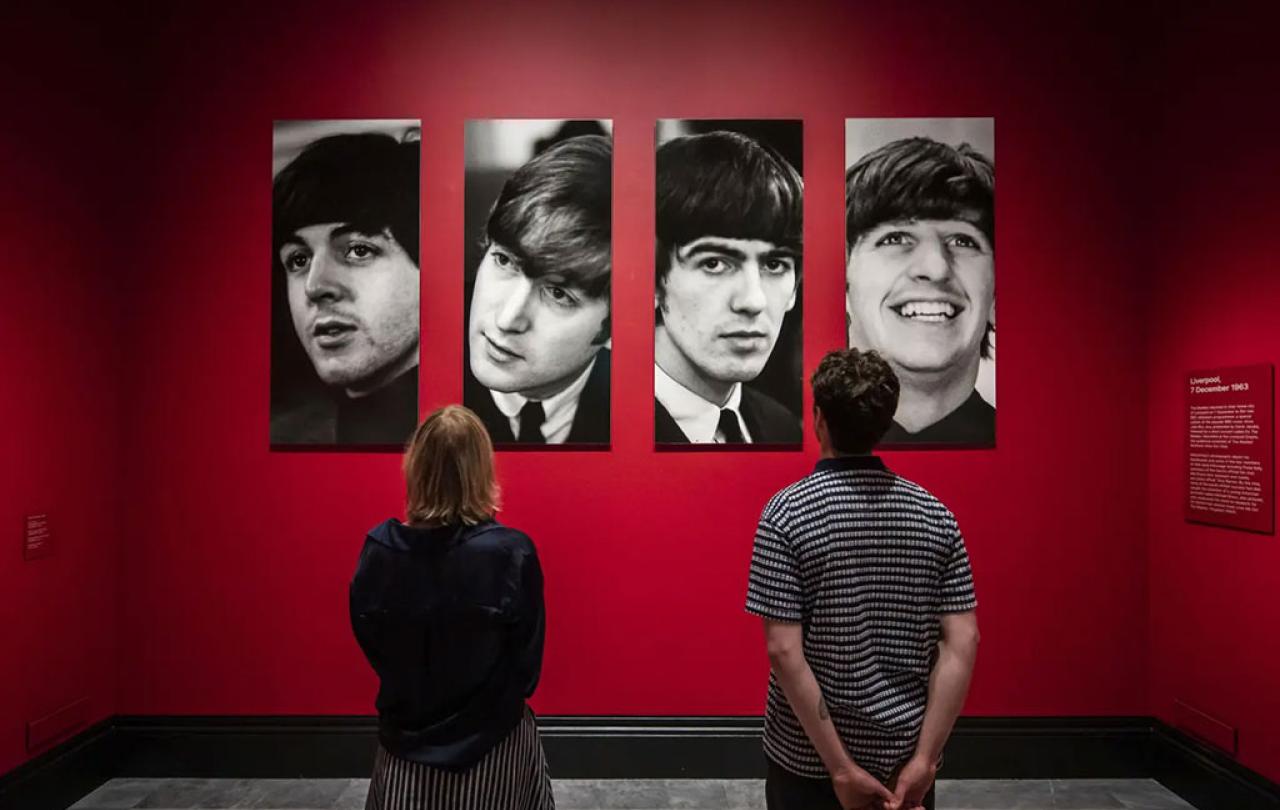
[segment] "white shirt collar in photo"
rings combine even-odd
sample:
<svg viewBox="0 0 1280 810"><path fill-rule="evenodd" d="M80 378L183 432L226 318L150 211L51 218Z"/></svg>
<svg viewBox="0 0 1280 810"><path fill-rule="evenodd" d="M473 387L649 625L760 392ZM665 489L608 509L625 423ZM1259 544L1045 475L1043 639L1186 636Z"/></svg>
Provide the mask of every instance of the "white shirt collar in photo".
<svg viewBox="0 0 1280 810"><path fill-rule="evenodd" d="M751 442L752 438L741 415L740 408L742 393L742 383L735 383L725 404L721 406L706 400L679 383L655 364L655 397L668 412L691 443L724 443L725 437L718 429L721 407L728 409L734 413L746 442Z"/></svg>
<svg viewBox="0 0 1280 810"><path fill-rule="evenodd" d="M540 430L547 444L564 443L569 436L577 410L580 396L597 361L594 357L576 379L561 392L542 401L545 418ZM510 423L513 436L519 437L520 411L530 399L518 393L507 393L490 390L494 402Z"/></svg>

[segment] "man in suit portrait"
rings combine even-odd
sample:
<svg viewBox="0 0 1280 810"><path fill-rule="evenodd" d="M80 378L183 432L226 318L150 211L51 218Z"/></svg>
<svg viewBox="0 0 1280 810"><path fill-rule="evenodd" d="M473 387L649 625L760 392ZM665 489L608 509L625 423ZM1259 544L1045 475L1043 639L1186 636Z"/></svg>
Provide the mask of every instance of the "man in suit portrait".
<svg viewBox="0 0 1280 810"><path fill-rule="evenodd" d="M655 401L655 436L657 443L798 443L802 441L800 417L752 383L760 375L775 347L785 317L796 304L801 273L803 188L800 174L774 149L738 132L715 131L671 139L658 148L656 159Z"/></svg>
<svg viewBox="0 0 1280 810"><path fill-rule="evenodd" d="M584 134L557 142L528 161L506 180L486 223L483 255L476 272L467 327L469 361L463 402L481 417L496 444L548 445L565 444L608 444L609 431L612 149L609 137Z"/></svg>
<svg viewBox="0 0 1280 810"><path fill-rule="evenodd" d="M276 175L273 185L273 309L271 442L286 445L402 445L416 425L419 357L419 146L415 130L404 141L383 132L341 133L314 139Z"/></svg>
<svg viewBox="0 0 1280 810"><path fill-rule="evenodd" d="M975 388L982 362L993 362L995 293L994 270L994 165L989 158L967 144L953 146L924 136L896 140L866 155L849 168L846 176L847 306L850 347L876 351L888 361L901 382L901 392L893 423L881 442L890 445L950 445L991 448L995 442L995 409Z"/></svg>

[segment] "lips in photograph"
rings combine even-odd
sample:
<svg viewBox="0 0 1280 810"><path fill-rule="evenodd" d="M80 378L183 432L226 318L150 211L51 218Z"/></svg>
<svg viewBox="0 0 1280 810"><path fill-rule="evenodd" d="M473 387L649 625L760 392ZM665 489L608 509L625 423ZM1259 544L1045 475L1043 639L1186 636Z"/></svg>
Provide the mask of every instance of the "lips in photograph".
<svg viewBox="0 0 1280 810"><path fill-rule="evenodd" d="M347 318L330 316L325 316L316 319L313 323L311 331L313 343L321 349L331 351L342 349L352 343L359 328L356 322Z"/></svg>

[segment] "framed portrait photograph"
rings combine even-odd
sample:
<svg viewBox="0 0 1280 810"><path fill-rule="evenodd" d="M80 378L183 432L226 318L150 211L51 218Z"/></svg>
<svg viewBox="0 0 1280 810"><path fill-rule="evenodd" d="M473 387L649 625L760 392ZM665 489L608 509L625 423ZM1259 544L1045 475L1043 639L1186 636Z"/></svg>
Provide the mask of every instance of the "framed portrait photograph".
<svg viewBox="0 0 1280 810"><path fill-rule="evenodd" d="M273 133L270 444L274 446L401 448L415 428L418 409L419 329L419 224L420 122L416 120L311 120L275 122Z"/></svg>
<svg viewBox="0 0 1280 810"><path fill-rule="evenodd" d="M803 124L796 120L710 120L672 119L657 122L655 177L654 416L656 445L669 448L709 447L743 449L766 445L799 447L802 443L802 404Z"/></svg>
<svg viewBox="0 0 1280 810"><path fill-rule="evenodd" d="M610 444L612 209L612 123L606 120L518 119L467 121L465 140L465 221L464 404L480 416L498 449L605 448Z"/></svg>
<svg viewBox="0 0 1280 810"><path fill-rule="evenodd" d="M995 299L994 122L992 118L924 118L916 119L846 119L846 253L845 298L849 346L878 352L894 369L901 385L895 420L879 446L898 448L994 448L996 440L995 362L996 358Z"/></svg>

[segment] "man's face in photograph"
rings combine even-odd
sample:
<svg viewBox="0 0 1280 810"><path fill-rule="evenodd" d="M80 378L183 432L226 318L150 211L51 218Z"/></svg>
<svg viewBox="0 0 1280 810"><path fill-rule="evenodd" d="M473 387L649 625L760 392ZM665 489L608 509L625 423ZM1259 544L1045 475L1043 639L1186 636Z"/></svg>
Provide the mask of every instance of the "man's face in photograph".
<svg viewBox="0 0 1280 810"><path fill-rule="evenodd" d="M355 396L373 391L417 365L419 338L419 270L390 232L364 233L345 223L326 223L299 228L281 248L279 257L285 273L289 306L295 330L320 379L328 385L341 386Z"/></svg>
<svg viewBox="0 0 1280 810"><path fill-rule="evenodd" d="M922 373L943 371L977 363L988 322L994 320L994 249L981 229L966 220L913 220L882 223L859 237L850 252L846 271L847 307L850 318L850 345L877 351L898 368Z"/></svg>
<svg viewBox="0 0 1280 810"><path fill-rule="evenodd" d="M533 399L544 399L561 391L586 368L601 346L602 329L611 309L607 297L593 298L553 271L530 279L515 253L498 244L490 244L478 268L469 316L468 334L471 372L484 387L505 393L517 392Z"/></svg>
<svg viewBox="0 0 1280 810"><path fill-rule="evenodd" d="M776 343L785 314L795 305L798 257L794 251L764 240L714 237L709 236L675 247L669 256L670 267L655 300L661 314L661 327L680 357L665 359L684 363L701 378L723 382L745 382L759 376Z"/></svg>

